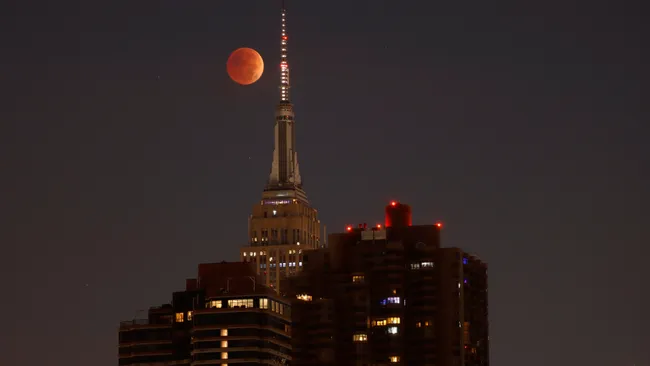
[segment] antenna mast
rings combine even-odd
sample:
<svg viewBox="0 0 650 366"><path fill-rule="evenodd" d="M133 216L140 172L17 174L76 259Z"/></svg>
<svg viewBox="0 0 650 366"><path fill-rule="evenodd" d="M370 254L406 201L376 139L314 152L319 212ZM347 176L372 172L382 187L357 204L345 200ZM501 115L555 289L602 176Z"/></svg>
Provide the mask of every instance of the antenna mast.
<svg viewBox="0 0 650 366"><path fill-rule="evenodd" d="M287 55L288 44L288 38L286 28L286 12L285 1L283 0L282 3L282 12L281 47L281 82L280 86L281 96L281 102L289 103L289 91L290 87L289 76L289 67Z"/></svg>

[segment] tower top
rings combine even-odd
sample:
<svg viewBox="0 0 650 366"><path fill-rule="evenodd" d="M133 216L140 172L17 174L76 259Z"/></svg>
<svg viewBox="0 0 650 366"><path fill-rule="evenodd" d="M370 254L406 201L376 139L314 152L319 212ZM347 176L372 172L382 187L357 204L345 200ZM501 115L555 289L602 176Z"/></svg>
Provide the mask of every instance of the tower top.
<svg viewBox="0 0 650 366"><path fill-rule="evenodd" d="M289 95L290 83L289 78L290 76L288 58L288 37L286 27L286 13L285 0L282 1L281 20L281 61L280 65L281 69L281 78L280 82L281 102L284 103L288 103L290 100L290 93Z"/></svg>

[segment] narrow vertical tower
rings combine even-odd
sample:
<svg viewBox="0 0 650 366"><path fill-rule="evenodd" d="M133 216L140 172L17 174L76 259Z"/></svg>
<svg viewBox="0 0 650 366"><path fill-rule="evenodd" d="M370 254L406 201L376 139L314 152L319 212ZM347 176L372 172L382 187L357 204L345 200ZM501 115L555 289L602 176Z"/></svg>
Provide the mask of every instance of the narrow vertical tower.
<svg viewBox="0 0 650 366"><path fill-rule="evenodd" d="M288 37L286 27L286 9L283 1L282 8L282 18L281 41L281 81L280 85L281 95L281 103L289 103L289 90L290 86L289 75L289 67L287 55L288 47Z"/></svg>
<svg viewBox="0 0 650 366"><path fill-rule="evenodd" d="M295 124L295 117L292 105L290 101L290 71L288 59L288 35L286 25L287 20L286 9L283 2L281 17L281 36L280 43L281 47L280 78L280 103L276 106L275 121L275 135L273 159L271 170L265 191L292 190L296 199L307 200L306 193L302 190L302 183L299 170L298 157L296 149Z"/></svg>
<svg viewBox="0 0 650 366"><path fill-rule="evenodd" d="M303 188L300 174L296 149L295 118L293 107L290 101L290 73L288 55L287 12L283 1L281 13L280 56L280 99L275 112L273 161L269 177L263 192L261 202L255 205L249 220L248 244L240 249L241 260L256 264L257 272L264 280L264 284L279 291L281 280L296 273L302 269L303 250L319 248L321 244L320 227L317 210L310 206L307 196Z"/></svg>

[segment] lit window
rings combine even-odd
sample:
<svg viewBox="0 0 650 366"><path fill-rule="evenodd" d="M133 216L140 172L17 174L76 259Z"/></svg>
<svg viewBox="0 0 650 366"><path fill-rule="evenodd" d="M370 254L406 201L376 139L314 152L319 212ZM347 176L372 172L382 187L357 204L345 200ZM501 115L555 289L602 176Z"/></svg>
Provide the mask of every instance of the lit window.
<svg viewBox="0 0 650 366"><path fill-rule="evenodd" d="M259 305L260 309L268 309L268 299L266 298L261 298L259 301Z"/></svg>
<svg viewBox="0 0 650 366"><path fill-rule="evenodd" d="M243 256L246 257L247 255L246 251L245 253L244 251Z"/></svg>
<svg viewBox="0 0 650 366"><path fill-rule="evenodd" d="M272 212L273 216L276 216L277 214L277 210L273 210Z"/></svg>
<svg viewBox="0 0 650 366"><path fill-rule="evenodd" d="M220 300L212 300L208 302L207 307L210 308L222 308L222 301Z"/></svg>
<svg viewBox="0 0 650 366"><path fill-rule="evenodd" d="M400 297L390 297L386 299L388 304L399 304L400 302Z"/></svg>
<svg viewBox="0 0 650 366"><path fill-rule="evenodd" d="M387 319L387 323L390 324L400 324L400 317L390 317Z"/></svg>
<svg viewBox="0 0 650 366"><path fill-rule="evenodd" d="M417 322L416 325L417 329L418 328L422 327L422 322Z"/></svg>
<svg viewBox="0 0 650 366"><path fill-rule="evenodd" d="M391 356L390 355L389 360L391 363L395 363L399 362L399 356Z"/></svg>
<svg viewBox="0 0 650 366"><path fill-rule="evenodd" d="M411 269L413 270L420 269L420 264L418 263L412 263L411 265Z"/></svg>
<svg viewBox="0 0 650 366"><path fill-rule="evenodd" d="M222 352L221 355L221 359L228 359L228 352Z"/></svg>
<svg viewBox="0 0 650 366"><path fill-rule="evenodd" d="M228 342L227 340L223 340L222 342L221 340L221 348L227 348L228 346Z"/></svg>
<svg viewBox="0 0 650 366"><path fill-rule="evenodd" d="M228 336L228 329L221 329L220 334L222 336Z"/></svg>
<svg viewBox="0 0 650 366"><path fill-rule="evenodd" d="M375 326L384 326L388 323L387 322L384 318L383 320L377 320L372 322L372 325Z"/></svg>
<svg viewBox="0 0 650 366"><path fill-rule="evenodd" d="M432 268L434 267L434 263L432 262L422 262L421 264L422 268Z"/></svg>
<svg viewBox="0 0 650 366"><path fill-rule="evenodd" d="M390 334L397 334L398 332L398 327L396 326L392 326L387 328L387 332Z"/></svg>
<svg viewBox="0 0 650 366"><path fill-rule="evenodd" d="M312 297L311 295L303 294L299 294L298 296L297 294L297 299L304 301L312 301Z"/></svg>
<svg viewBox="0 0 650 366"><path fill-rule="evenodd" d="M176 313L175 320L176 322L181 323L179 322L184 322L184 313Z"/></svg>
<svg viewBox="0 0 650 366"><path fill-rule="evenodd" d="M356 283L363 283L365 278L364 277L363 275L354 275L352 279L353 282Z"/></svg>
<svg viewBox="0 0 650 366"><path fill-rule="evenodd" d="M354 334L353 337L353 341L356 342L367 342L367 335L365 334Z"/></svg>
<svg viewBox="0 0 650 366"><path fill-rule="evenodd" d="M301 260L299 263L299 266L302 266L303 264L303 263Z"/></svg>
<svg viewBox="0 0 650 366"><path fill-rule="evenodd" d="M468 264L468 259L467 258L463 258L463 263L464 265Z"/></svg>
<svg viewBox="0 0 650 366"><path fill-rule="evenodd" d="M187 320L190 321L192 320L193 315L193 311L188 311L187 316Z"/></svg>
<svg viewBox="0 0 650 366"><path fill-rule="evenodd" d="M228 300L228 306L229 308L240 307L251 308L254 306L253 303L253 299L235 299L233 300Z"/></svg>

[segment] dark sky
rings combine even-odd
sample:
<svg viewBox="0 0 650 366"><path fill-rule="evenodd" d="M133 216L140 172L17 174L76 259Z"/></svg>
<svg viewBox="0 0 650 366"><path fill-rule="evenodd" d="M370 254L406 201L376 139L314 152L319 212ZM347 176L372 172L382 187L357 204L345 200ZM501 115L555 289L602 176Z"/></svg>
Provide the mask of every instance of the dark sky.
<svg viewBox="0 0 650 366"><path fill-rule="evenodd" d="M554 0L542 2L520 1L306 0L288 2L289 49L301 168L307 193L330 233L359 222L380 223L384 206L391 198L412 204L415 224L445 221L444 246L461 246L490 264L491 361L497 366L650 365L648 249L650 233L648 73L649 55L641 2ZM0 9L2 52L0 59L0 146L2 235L2 314L4 329L0 334L0 365L116 365L118 321L133 318L137 310L169 301L172 291L183 289L185 278L195 276L198 263L237 259L238 248L246 242L247 216L259 198L271 165L274 105L279 101L279 0L29 2L16 0ZM241 46L256 48L266 60L266 70L259 82L246 88L233 83L224 71L228 53Z"/></svg>

